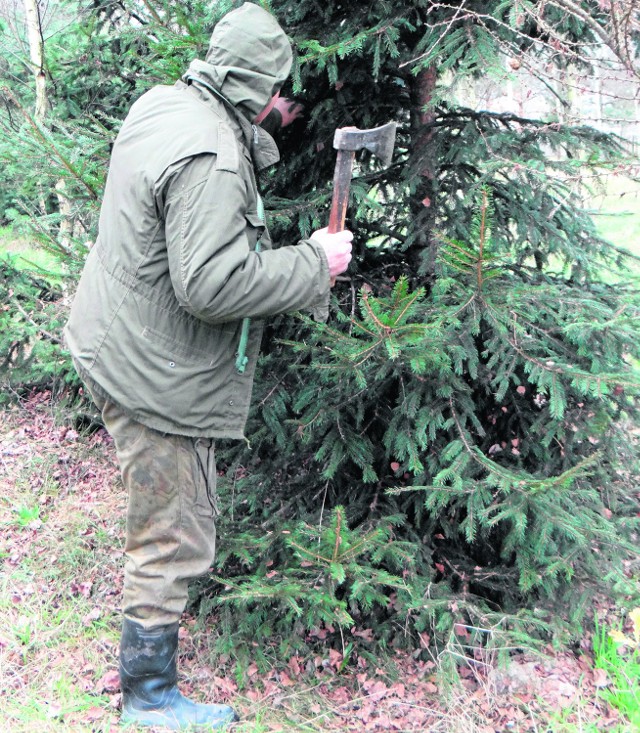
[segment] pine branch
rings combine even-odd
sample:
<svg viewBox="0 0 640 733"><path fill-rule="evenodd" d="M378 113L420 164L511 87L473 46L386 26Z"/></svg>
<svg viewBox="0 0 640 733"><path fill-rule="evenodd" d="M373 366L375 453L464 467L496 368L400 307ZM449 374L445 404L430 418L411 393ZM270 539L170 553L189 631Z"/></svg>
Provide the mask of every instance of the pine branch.
<svg viewBox="0 0 640 733"><path fill-rule="evenodd" d="M26 120L38 139L52 152L55 158L61 162L66 169L88 192L93 200L98 200L99 196L98 192L90 185L70 161L53 143L42 131L34 119L20 103L8 87L3 87L0 89L21 113Z"/></svg>

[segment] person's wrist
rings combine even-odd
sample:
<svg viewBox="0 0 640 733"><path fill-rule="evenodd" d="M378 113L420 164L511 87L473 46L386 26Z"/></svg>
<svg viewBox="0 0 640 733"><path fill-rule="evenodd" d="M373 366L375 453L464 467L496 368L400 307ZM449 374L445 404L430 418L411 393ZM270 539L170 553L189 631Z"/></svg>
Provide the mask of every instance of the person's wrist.
<svg viewBox="0 0 640 733"><path fill-rule="evenodd" d="M273 136L273 135L277 134L282 127L282 122L283 120L282 115L278 109L274 107L260 124L260 127Z"/></svg>

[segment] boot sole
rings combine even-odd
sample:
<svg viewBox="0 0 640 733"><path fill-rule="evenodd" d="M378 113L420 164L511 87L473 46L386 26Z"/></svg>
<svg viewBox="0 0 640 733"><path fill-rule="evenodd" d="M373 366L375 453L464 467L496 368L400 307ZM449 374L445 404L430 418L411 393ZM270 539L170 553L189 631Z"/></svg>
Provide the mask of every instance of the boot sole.
<svg viewBox="0 0 640 733"><path fill-rule="evenodd" d="M125 728L131 726L162 727L170 730L181 731L195 731L218 730L222 731L226 730L229 725L239 720L238 715L228 716L217 721L201 723L182 723L174 717L162 713L154 712L142 712L139 714L127 714L123 713L120 719L120 724Z"/></svg>

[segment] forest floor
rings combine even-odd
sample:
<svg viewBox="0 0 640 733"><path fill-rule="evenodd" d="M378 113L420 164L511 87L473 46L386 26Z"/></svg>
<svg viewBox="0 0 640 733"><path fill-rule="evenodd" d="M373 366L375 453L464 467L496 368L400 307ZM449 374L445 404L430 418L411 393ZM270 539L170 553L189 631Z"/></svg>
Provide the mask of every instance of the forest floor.
<svg viewBox="0 0 640 733"><path fill-rule="evenodd" d="M47 395L40 395L0 412L0 733L44 733L66 731L111 733L120 730L117 658L123 566L122 555L125 497L118 477L110 437L101 429L86 437L62 422ZM459 663L460 682L444 683L438 659L405 652L382 659L378 668L357 654L345 663L339 650L318 647L308 660L299 656L277 661L263 674L253 663L238 680L229 660L212 653L210 636L217 619L198 619L185 614L181 631L180 679L183 690L197 699L233 703L242 718L232 733L347 731L428 731L432 733L570 733L603 731L630 733L638 729L604 699L612 683L604 670L596 668L588 637L574 649L514 654L506 667L485 659L482 665ZM605 623L617 624L616 610L603 604Z"/></svg>

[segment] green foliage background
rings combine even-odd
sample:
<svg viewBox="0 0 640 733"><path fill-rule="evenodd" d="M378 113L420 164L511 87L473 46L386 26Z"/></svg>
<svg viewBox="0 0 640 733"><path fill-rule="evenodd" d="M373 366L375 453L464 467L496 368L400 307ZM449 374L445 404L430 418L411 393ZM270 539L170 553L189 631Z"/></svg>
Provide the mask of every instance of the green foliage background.
<svg viewBox="0 0 640 733"><path fill-rule="evenodd" d="M249 445L219 445L222 491L228 511L221 520L221 545L214 579L199 585L193 598L203 612L221 606L225 632L221 646L241 659L256 652L252 643L279 637L286 650L319 630L365 645L370 631L378 643L414 645L425 629L443 645L460 623L472 626L483 644L489 630L507 630L521 641L568 625L574 629L601 583L629 594L637 536L637 487L626 469L636 460L629 430L637 419L638 295L621 251L601 238L582 203L588 177L628 171L633 162L623 141L590 128L465 109L454 104L447 90L448 78L493 74L508 52L550 64L581 64L580 46L597 40L592 25L554 5L468 2L462 15L452 6L434 1L355 3L275 0L268 3L291 35L296 61L287 94L305 103L306 115L281 134L284 163L261 180L275 241L290 242L325 224L331 191L333 130L350 124L367 129L394 119L400 129L393 165L382 172L364 154L357 161L348 223L356 234L354 264L335 290L330 324L312 324L305 316L276 318L268 326L247 434ZM52 108L45 126L30 116L29 72L8 53L3 55L2 174L11 181L5 207L61 255L68 272L68 296L95 228L110 144L130 103L149 86L177 79L191 56L203 53L212 24L236 3L66 4L46 49ZM62 179L77 218L72 244L61 246L55 185ZM10 389L32 382L11 358L4 367ZM3 311L8 330L28 332L29 317L12 309ZM548 58L549 27L576 45ZM595 24L608 22L598 2L579 5ZM7 270L28 298L36 285ZM603 272L616 272L616 286L608 285Z"/></svg>

